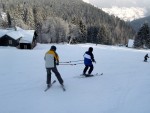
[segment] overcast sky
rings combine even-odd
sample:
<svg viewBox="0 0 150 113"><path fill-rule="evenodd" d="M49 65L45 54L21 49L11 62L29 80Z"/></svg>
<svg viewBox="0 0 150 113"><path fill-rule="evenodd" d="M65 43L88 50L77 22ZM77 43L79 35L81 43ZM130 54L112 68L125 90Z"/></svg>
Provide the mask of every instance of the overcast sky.
<svg viewBox="0 0 150 113"><path fill-rule="evenodd" d="M150 8L150 0L85 0L83 1L87 1L87 2L99 7L103 8L103 7L107 8L106 7L116 6L121 7L141 7Z"/></svg>

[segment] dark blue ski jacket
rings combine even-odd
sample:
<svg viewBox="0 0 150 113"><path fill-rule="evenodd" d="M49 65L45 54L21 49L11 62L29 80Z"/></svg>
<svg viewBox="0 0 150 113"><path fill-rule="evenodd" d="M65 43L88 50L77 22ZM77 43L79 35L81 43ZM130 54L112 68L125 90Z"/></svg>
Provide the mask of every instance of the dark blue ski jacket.
<svg viewBox="0 0 150 113"><path fill-rule="evenodd" d="M94 56L92 52L90 51L86 51L84 55L83 54L84 58L84 64L86 65L90 65L88 66L93 65L92 62L95 62Z"/></svg>

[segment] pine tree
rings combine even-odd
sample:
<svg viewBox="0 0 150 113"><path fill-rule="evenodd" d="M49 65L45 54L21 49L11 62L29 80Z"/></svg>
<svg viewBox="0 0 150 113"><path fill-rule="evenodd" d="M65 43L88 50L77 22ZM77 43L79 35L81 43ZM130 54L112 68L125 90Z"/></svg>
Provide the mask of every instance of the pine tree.
<svg viewBox="0 0 150 113"><path fill-rule="evenodd" d="M150 29L148 35L147 33L147 38L145 46L148 48L150 48Z"/></svg>
<svg viewBox="0 0 150 113"><path fill-rule="evenodd" d="M108 35L107 31L104 25L102 25L97 35L98 43L103 44L109 45L109 39L107 35Z"/></svg>
<svg viewBox="0 0 150 113"><path fill-rule="evenodd" d="M8 27L11 27L12 23L11 22L11 18L9 12L7 12L7 15Z"/></svg>
<svg viewBox="0 0 150 113"><path fill-rule="evenodd" d="M141 47L139 48L143 47L142 48L145 46L149 48L150 46L150 31L149 27L147 23L144 23L143 25L138 32L135 38L134 45L137 49L138 48Z"/></svg>
<svg viewBox="0 0 150 113"><path fill-rule="evenodd" d="M93 43L98 43L97 34L98 36L99 27L97 26L89 26L87 29L87 42L89 43L93 42L91 43L95 42Z"/></svg>
<svg viewBox="0 0 150 113"><path fill-rule="evenodd" d="M80 32L81 38L81 42L87 42L87 31L86 27L82 21L80 19L79 24Z"/></svg>

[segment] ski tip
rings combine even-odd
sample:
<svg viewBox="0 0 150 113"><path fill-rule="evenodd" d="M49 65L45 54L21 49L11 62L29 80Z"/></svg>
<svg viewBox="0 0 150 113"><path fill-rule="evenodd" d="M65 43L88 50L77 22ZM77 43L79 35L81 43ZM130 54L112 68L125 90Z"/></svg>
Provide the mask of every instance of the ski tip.
<svg viewBox="0 0 150 113"><path fill-rule="evenodd" d="M62 90L65 91L66 91L65 86L63 85L61 85Z"/></svg>
<svg viewBox="0 0 150 113"><path fill-rule="evenodd" d="M66 90L67 89L63 89L64 93Z"/></svg>
<svg viewBox="0 0 150 113"><path fill-rule="evenodd" d="M45 92L49 89L47 88L43 91Z"/></svg>

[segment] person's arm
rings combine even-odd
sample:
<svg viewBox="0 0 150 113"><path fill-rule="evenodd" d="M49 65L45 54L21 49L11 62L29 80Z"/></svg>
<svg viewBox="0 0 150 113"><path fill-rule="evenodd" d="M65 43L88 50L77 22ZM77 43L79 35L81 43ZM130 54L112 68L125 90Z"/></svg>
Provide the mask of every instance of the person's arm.
<svg viewBox="0 0 150 113"><path fill-rule="evenodd" d="M46 56L47 52L46 51L44 58L44 60L46 60Z"/></svg>
<svg viewBox="0 0 150 113"><path fill-rule="evenodd" d="M55 51L55 56L54 56L56 60L56 65L59 65L59 57L57 53Z"/></svg>
<svg viewBox="0 0 150 113"><path fill-rule="evenodd" d="M94 58L94 55L92 53L91 56L92 62L93 62L97 63L96 62Z"/></svg>

